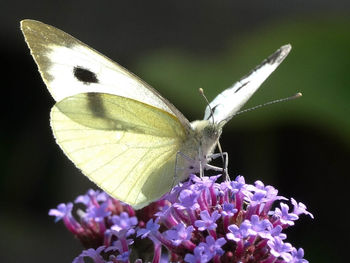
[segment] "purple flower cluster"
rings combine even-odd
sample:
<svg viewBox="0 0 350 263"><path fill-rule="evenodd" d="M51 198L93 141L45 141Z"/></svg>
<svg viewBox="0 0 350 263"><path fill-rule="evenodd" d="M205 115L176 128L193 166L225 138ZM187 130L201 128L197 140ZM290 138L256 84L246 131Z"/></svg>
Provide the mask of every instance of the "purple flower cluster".
<svg viewBox="0 0 350 263"><path fill-rule="evenodd" d="M84 263L84 258L90 258L94 263L145 262L187 262L191 263L222 262L233 262L246 263L250 262L273 263L291 262L296 263L308 263L303 257L304 253L302 248L297 249L285 241L287 237L283 230L294 225L300 214L313 215L306 210L306 206L291 199L292 209L285 203L287 199L277 195L278 191L271 186L266 186L260 181L256 181L254 185L246 184L243 176L238 176L234 181L216 182L219 176L199 178L193 174L189 180L175 187L159 201L155 202L141 210L135 211L132 207L110 197L102 192L89 190L86 195L79 196L75 201L75 208L72 203L58 205L57 209L51 209L49 214L56 217L56 221L62 219L65 225L81 242L86 249L78 257L74 259L73 263Z"/></svg>

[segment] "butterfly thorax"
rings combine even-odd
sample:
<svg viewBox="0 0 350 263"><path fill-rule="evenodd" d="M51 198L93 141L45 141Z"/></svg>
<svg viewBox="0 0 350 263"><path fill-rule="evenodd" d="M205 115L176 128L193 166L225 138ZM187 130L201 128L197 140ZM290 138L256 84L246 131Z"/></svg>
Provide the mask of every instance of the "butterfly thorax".
<svg viewBox="0 0 350 263"><path fill-rule="evenodd" d="M210 121L202 120L198 121L191 122L191 129L187 138L180 150L177 158L177 176L179 181L186 179L190 173L199 173L200 169L204 169L209 160L208 156L214 151L217 144L222 131L218 126L214 124ZM180 167L182 171L178 170Z"/></svg>

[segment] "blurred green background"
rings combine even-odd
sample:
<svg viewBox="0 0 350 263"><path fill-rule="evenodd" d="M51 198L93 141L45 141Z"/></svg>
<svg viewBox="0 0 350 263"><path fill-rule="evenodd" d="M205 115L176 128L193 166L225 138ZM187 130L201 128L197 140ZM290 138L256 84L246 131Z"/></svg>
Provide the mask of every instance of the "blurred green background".
<svg viewBox="0 0 350 263"><path fill-rule="evenodd" d="M225 128L221 143L230 156L230 173L232 177L242 173L250 184L258 179L279 189L279 193L305 203L316 218L303 217L288 232L288 242L305 249L305 258L312 262L346 262L348 239L348 203L350 136L350 15L350 2L346 0L330 1L323 0L295 1L268 0L240 1L185 0L111 1L17 1L2 1L0 31L2 75L2 88L0 153L1 157L0 190L2 210L0 214L0 262L71 262L81 251L80 245L60 223L55 225L46 212L61 202L69 202L92 186L65 156L54 142L49 125L49 113L53 101L42 82L19 29L19 20L26 18L36 19L55 26L71 34L116 61L145 80L172 102L191 120L203 118L205 103L198 93L198 88L203 88L209 100L243 76L283 44L292 43L293 49L289 56L262 86L245 107L249 107L302 92L304 96L300 99L267 107L235 117Z"/></svg>

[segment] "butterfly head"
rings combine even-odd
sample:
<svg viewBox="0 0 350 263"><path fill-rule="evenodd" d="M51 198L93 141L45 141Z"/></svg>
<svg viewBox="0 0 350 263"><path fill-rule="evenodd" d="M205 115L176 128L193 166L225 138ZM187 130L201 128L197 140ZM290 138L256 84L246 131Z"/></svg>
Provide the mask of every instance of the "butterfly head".
<svg viewBox="0 0 350 263"><path fill-rule="evenodd" d="M197 138L203 154L205 155L209 154L213 152L221 135L222 131L222 128L215 123L214 123L210 120L201 120L199 121L195 121L191 123L191 125L196 135L194 136Z"/></svg>

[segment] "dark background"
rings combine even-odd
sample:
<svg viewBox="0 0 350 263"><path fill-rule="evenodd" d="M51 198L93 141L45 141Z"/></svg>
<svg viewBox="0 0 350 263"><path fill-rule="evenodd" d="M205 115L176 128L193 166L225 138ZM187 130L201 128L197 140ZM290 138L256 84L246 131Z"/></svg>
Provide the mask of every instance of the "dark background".
<svg viewBox="0 0 350 263"><path fill-rule="evenodd" d="M69 202L92 186L64 155L54 141L49 125L49 111L54 102L42 82L19 29L19 20L26 18L36 19L55 26L73 35L121 64L156 88L171 101L191 120L202 119L205 105L197 90L202 87L210 100L249 71L281 45L291 42L293 49L289 56L248 103L246 107L303 92L304 96L300 99L263 108L234 118L225 128L221 143L230 156L230 173L232 177L242 173L250 184L258 179L279 189L280 194L304 202L315 217L313 221L304 215L288 233L288 241L297 247L303 247L309 262L344 262L348 251L348 206L350 131L349 103L350 33L350 1L302 0L285 1L281 0L228 1L199 0L97 1L14 1L1 2L0 44L2 70L1 75L2 90L0 152L1 156L0 193L2 210L0 214L0 262L71 262L81 251L80 245L60 223L55 225L46 212L61 202Z"/></svg>

